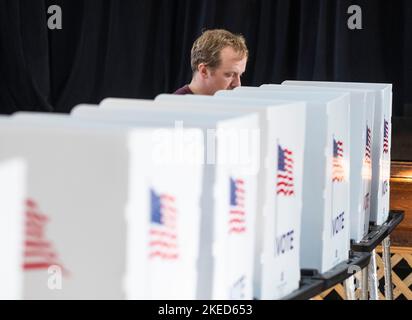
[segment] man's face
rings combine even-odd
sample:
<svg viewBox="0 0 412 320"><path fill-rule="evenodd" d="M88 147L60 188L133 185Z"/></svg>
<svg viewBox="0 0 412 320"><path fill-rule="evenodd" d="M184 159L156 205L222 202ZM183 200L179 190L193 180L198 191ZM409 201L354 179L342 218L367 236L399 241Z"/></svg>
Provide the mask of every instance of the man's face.
<svg viewBox="0 0 412 320"><path fill-rule="evenodd" d="M207 76L205 80L210 95L214 95L217 91L222 90L231 90L237 87L241 86L241 75L245 72L247 60L247 57L240 58L239 53L234 51L231 47L227 47L222 50L220 55L221 63L219 67L213 70L208 69Z"/></svg>

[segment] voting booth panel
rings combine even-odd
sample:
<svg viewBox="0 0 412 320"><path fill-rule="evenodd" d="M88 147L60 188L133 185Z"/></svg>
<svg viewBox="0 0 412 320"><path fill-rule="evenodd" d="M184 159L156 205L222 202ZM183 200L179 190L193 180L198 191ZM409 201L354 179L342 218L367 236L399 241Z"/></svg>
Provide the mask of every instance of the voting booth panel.
<svg viewBox="0 0 412 320"><path fill-rule="evenodd" d="M352 89L373 90L375 93L375 103L373 133L372 156L372 175L371 198L371 214L370 218L372 222L380 225L387 221L389 213L390 173L390 163L391 159L390 155L391 147L391 128L392 106L392 84L375 83L332 82L306 81L287 81L288 84L308 85L313 86Z"/></svg>
<svg viewBox="0 0 412 320"><path fill-rule="evenodd" d="M181 219L198 219L200 214L199 204L201 177L201 165L174 166L167 174L158 167L150 166L156 145L152 143L154 132L147 130L135 131L71 124L62 125L62 121L53 121L54 116L42 114L44 121L31 121L23 116L0 124L0 158L19 155L27 162L28 178L28 197L27 210L33 213L29 224L36 224L38 233L27 233L25 251L31 254L25 255L23 297L27 299L121 299L126 297L123 286L126 263L138 259L141 265L156 267L156 259L163 260L168 253L163 251L166 239L155 239L154 233L161 231L169 232L178 250L173 272L166 272L169 278L185 280L187 285L162 284L156 283L158 277L146 277L149 288L139 283L139 287L145 288L145 297L150 299L150 288L160 286L165 298L194 298L193 294L196 251L190 246L198 235L199 225L194 222L190 229ZM153 235L141 248L139 243L125 242L132 240L131 233L136 236ZM202 147L201 131L186 133L198 136L198 145ZM136 221L133 214L144 220L145 224L131 225ZM172 210L176 221L172 223L167 216ZM129 252L135 254L126 256L126 244ZM134 177L136 171L145 173ZM193 262L189 271L188 260ZM167 204L169 212L163 208Z"/></svg>
<svg viewBox="0 0 412 320"><path fill-rule="evenodd" d="M23 276L21 271L23 263L23 254L25 211L24 207L26 194L26 163L20 158L2 158L0 162L0 195L1 199L0 204L0 253L2 260L0 267L0 300L16 300L22 298L22 292Z"/></svg>
<svg viewBox="0 0 412 320"><path fill-rule="evenodd" d="M33 212L33 223L38 221L38 235L27 235L25 251L34 251L24 259L24 298L29 299L86 298L122 298L121 282L124 266L121 262L124 258L124 244L121 240L125 233L124 216L121 211L116 210L119 222L108 211L114 212L113 207L121 208L126 202L126 186L118 186L117 192L106 192L105 187L123 178L126 184L126 168L117 170L116 177L108 172L104 173L105 163L111 163L110 154L95 152L96 159L85 150L86 146L78 143L77 138L87 139L78 134L65 138L56 131L15 124L11 122L7 124L1 123L0 146L1 157L19 155L27 161L28 169L28 202L27 210ZM103 269L117 275L117 284L110 276L104 281ZM121 141L117 140L118 147L113 149L120 159L123 155L120 149ZM54 274L52 279L48 288L49 268L54 266ZM67 146L75 144L79 145L74 152ZM93 161L93 166L101 170L88 170L91 165L89 161ZM105 139L108 145L115 144L109 139ZM88 179L95 181L96 185L88 183ZM122 195L125 199L115 199ZM110 257L111 263L104 256ZM94 140L94 148L98 150ZM88 283L94 286L84 285Z"/></svg>
<svg viewBox="0 0 412 320"><path fill-rule="evenodd" d="M210 299L211 295L210 292L212 267L211 246L212 236L210 233L213 229L212 223L213 213L213 206L214 166L203 166L203 173L204 178L201 188L201 228L198 232L200 238L197 243L197 247L201 252L197 266L197 282L195 288L196 292L195 297L197 298ZM172 128L175 124L176 112L167 113L168 117L162 113L162 117L153 117L153 111L143 112L144 108L134 110L134 112L126 110L109 110L93 107L80 105L73 109L71 116L77 119L100 123L123 125L129 127L155 127L165 125ZM134 268L129 268L127 272L127 278L133 279L137 277L137 280L127 281L129 283L137 283L143 279L145 274L138 271ZM143 294L139 289L139 285L135 288L129 286L127 290L129 298L136 299L141 299ZM155 292L152 292L152 296L155 296Z"/></svg>
<svg viewBox="0 0 412 320"><path fill-rule="evenodd" d="M122 99L112 99L114 108L107 106L99 110L91 108L76 107L72 114L76 117L86 117L90 120L95 116L98 121L108 119L136 126L147 125L152 122L164 125L174 125L175 120L182 121L185 126L197 126L205 130L208 146L205 160L210 168L205 175L205 179L209 182L203 189L203 198L202 241L200 249L202 253L199 270L199 284L198 297L204 299L252 299L252 268L253 264L254 226L256 207L256 188L259 160L257 156L259 144L258 137L254 137L258 131L258 118L249 112L224 112L203 108L199 106L164 103L160 103L148 105L138 100L127 102L125 106ZM197 108L196 116L185 112ZM152 117L157 112L161 112L161 117ZM209 140L214 134L217 141Z"/></svg>
<svg viewBox="0 0 412 320"><path fill-rule="evenodd" d="M182 143L176 139L190 139L192 144L202 146L201 132L197 131L195 135L188 135L184 132L179 133L180 137L168 130L164 130L152 136L133 133L129 142L130 155L133 164L130 174L131 180L129 192L129 202L127 207L128 235L126 290L128 299L195 299L197 286L197 263L199 254L200 212L201 182L200 158L196 160L197 156L186 163L189 158L179 158L179 147ZM153 157L142 157L142 150L153 150ZM143 199L133 196L137 194L148 195ZM142 263L145 257L149 258L147 263ZM150 215L142 215L141 212L150 212ZM135 145L140 145L146 147L137 149ZM168 158L172 161L164 161Z"/></svg>
<svg viewBox="0 0 412 320"><path fill-rule="evenodd" d="M283 297L298 288L300 278L299 245L301 217L303 153L305 118L305 104L301 102L295 103L271 100L258 100L220 97L218 93L215 97L197 96L183 96L161 95L155 99L161 101L168 100L173 101L207 103L212 107L218 105L239 109L250 110L259 110L262 131L261 168L259 175L257 230L256 234L255 275L255 297L262 299L271 299ZM276 256L272 255L277 252Z"/></svg>
<svg viewBox="0 0 412 320"><path fill-rule="evenodd" d="M275 120L274 127L270 129L270 138L268 142L269 157L266 165L268 178L266 182L266 201L263 212L263 241L259 259L256 257L257 263L261 263L260 281L257 285L257 296L263 299L277 299L282 298L296 289L300 279L299 242L301 231L302 191L304 149L302 147L304 143L305 111L300 108L281 107Z"/></svg>
<svg viewBox="0 0 412 320"><path fill-rule="evenodd" d="M212 295L213 299L253 299L252 287L253 281L253 259L256 227L255 227L257 196L257 175L259 162L255 164L253 180L250 175L244 173L241 166L221 165L225 163L248 163L254 160L248 159L252 156L258 155L259 142L250 142L252 130L258 133L257 126L252 127L246 121L241 122L237 120L227 121L219 126L217 134L217 161L218 165L216 169L216 185L214 199L216 216L214 220L214 243L213 247L214 265ZM231 137L233 128L241 134L234 135L237 137Z"/></svg>
<svg viewBox="0 0 412 320"><path fill-rule="evenodd" d="M345 89L335 88L325 88L305 86L289 85L285 81L284 85L264 85L260 87L265 90L281 90L319 92L338 92L350 94L350 196L350 227L351 239L357 242L362 240L369 230L370 205L372 170L372 161L371 153L373 137L373 125L374 105L375 95L373 91L362 90L346 88Z"/></svg>
<svg viewBox="0 0 412 320"><path fill-rule="evenodd" d="M303 185L302 232L300 242L301 246L300 250L301 268L316 269L320 272L325 272L341 262L348 259L349 251L349 183L349 96L345 94L307 92L271 91L255 88L242 87L230 92L221 92L221 95L261 99L303 100L307 102L307 109L304 158ZM333 167L337 176L333 181L331 176ZM344 145L344 152L338 147Z"/></svg>

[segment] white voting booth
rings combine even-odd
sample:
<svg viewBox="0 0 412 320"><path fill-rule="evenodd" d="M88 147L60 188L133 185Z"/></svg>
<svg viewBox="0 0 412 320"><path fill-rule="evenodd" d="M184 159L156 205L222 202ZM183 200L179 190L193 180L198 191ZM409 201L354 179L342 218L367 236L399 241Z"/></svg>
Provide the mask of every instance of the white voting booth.
<svg viewBox="0 0 412 320"><path fill-rule="evenodd" d="M27 162L27 223L33 227L26 230L23 283L23 298L29 299L125 299L124 280L126 261L140 270L141 279L134 279L142 285L137 288L142 297L149 298L152 290L161 287L159 299L194 299L195 295L193 283L196 279L194 255L197 251L195 240L200 227L199 223L200 211L199 203L202 178L202 167L199 161L183 164L159 164L154 161L160 149L173 154L173 149L181 147L172 130L164 129L160 132L149 129L133 130L110 126L79 122L64 116L44 114L28 115L22 114L0 123L0 158L19 155ZM182 134L203 152L202 134L198 129L183 130ZM168 267L164 267L166 259Z"/></svg>
<svg viewBox="0 0 412 320"><path fill-rule="evenodd" d="M372 161L371 214L370 218L372 222L380 225L387 221L389 213L390 172L391 131L392 103L392 84L376 83L330 82L308 81L286 81L285 84L296 85L305 85L321 87L327 87L364 90L367 91L372 90L375 94L375 104L373 133L372 156Z"/></svg>
<svg viewBox="0 0 412 320"><path fill-rule="evenodd" d="M24 206L26 190L26 166L24 161L20 158L11 158L7 159L2 157L0 160L0 251L1 258L0 269L0 300L16 300L22 298L22 287L23 279L21 270L23 263L23 245L24 241L23 237L24 231Z"/></svg>
<svg viewBox="0 0 412 320"><path fill-rule="evenodd" d="M76 106L71 116L89 120L119 122L134 126L161 125L175 126L175 122L191 127L198 127L204 130L207 147L205 174L205 181L202 192L202 233L200 243L198 298L203 299L252 299L252 287L254 224L256 208L256 193L257 173L259 168L258 147L258 117L251 112L205 108L200 105L187 105L168 103L157 103L139 100L105 99L99 108Z"/></svg>
<svg viewBox="0 0 412 320"><path fill-rule="evenodd" d="M259 173L255 255L254 286L254 297L260 299L277 299L285 296L298 288L300 279L299 244L301 220L303 161L303 154L305 119L305 104L301 102L293 102L269 100L252 100L241 98L214 97L190 95L181 96L175 95L159 95L155 101L177 101L188 104L208 104L208 108L228 108L253 111L259 111L260 117L261 139L262 143L260 159L262 168Z"/></svg>
<svg viewBox="0 0 412 320"><path fill-rule="evenodd" d="M350 229L351 239L357 242L361 241L368 232L369 228L371 188L372 170L372 150L375 94L373 91L369 90L330 88L325 88L305 86L289 85L286 81L283 85L264 85L260 87L264 90L296 91L323 92L337 92L350 94L350 194Z"/></svg>
<svg viewBox="0 0 412 320"><path fill-rule="evenodd" d="M349 225L349 105L349 94L305 92L271 91L256 88L240 87L233 91L222 91L217 94L223 96L239 97L261 99L303 100L307 102L306 132L304 150L303 197L301 247L301 268L316 269L320 272L325 272L341 262L348 259L350 242Z"/></svg>

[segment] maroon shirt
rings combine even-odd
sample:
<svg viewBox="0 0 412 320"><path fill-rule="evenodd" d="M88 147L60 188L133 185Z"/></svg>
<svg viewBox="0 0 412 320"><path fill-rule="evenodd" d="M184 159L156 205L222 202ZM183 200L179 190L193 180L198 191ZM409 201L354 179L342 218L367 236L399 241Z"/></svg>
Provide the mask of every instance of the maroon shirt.
<svg viewBox="0 0 412 320"><path fill-rule="evenodd" d="M194 94L189 87L189 85L186 85L181 88L180 88L174 92L174 94L179 95Z"/></svg>

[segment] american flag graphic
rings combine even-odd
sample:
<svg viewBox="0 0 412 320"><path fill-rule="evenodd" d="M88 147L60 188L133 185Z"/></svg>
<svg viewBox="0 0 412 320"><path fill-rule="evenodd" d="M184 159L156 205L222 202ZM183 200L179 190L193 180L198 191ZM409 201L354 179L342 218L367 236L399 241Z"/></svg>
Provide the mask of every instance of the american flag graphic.
<svg viewBox="0 0 412 320"><path fill-rule="evenodd" d="M371 161L371 131L369 127L367 125L366 130L366 142L365 159L366 163L370 163Z"/></svg>
<svg viewBox="0 0 412 320"><path fill-rule="evenodd" d="M277 183L277 195L282 194L286 196L290 196L294 195L294 188L293 167L294 164L293 159L293 152L287 149L288 148L283 148L278 144L278 160Z"/></svg>
<svg viewBox="0 0 412 320"><path fill-rule="evenodd" d="M179 258L178 246L177 217L176 200L173 196L166 194L157 194L154 190L150 190L150 200L151 204L150 213L150 222L151 222L149 234L149 259L175 260Z"/></svg>
<svg viewBox="0 0 412 320"><path fill-rule="evenodd" d="M334 137L333 142L333 162L332 177L332 181L335 182L340 182L344 180L345 175L343 163L343 144L341 141L337 140L336 141Z"/></svg>
<svg viewBox="0 0 412 320"><path fill-rule="evenodd" d="M245 193L244 180L240 179L235 179L231 177L230 180L230 199L229 222L229 233L243 233L246 231L245 208Z"/></svg>
<svg viewBox="0 0 412 320"><path fill-rule="evenodd" d="M389 151L389 124L387 120L384 120L384 134L383 147L383 151L384 153L388 153Z"/></svg>
<svg viewBox="0 0 412 320"><path fill-rule="evenodd" d="M26 216L24 252L24 258L23 269L27 271L34 270L48 269L51 266L58 266L64 269L59 261L57 254L51 242L47 240L46 233L46 226L49 221L48 217L42 213L41 213L38 205L33 199L28 199L26 202Z"/></svg>

